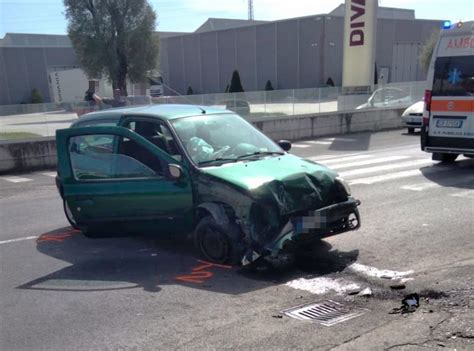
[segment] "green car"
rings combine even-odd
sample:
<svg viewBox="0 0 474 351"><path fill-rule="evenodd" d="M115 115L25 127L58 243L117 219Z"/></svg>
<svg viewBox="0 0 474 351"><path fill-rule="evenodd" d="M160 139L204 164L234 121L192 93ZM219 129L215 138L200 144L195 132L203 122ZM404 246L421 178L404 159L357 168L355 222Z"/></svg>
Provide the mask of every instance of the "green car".
<svg viewBox="0 0 474 351"><path fill-rule="evenodd" d="M352 197L348 186L335 172L319 164L287 153L291 146L289 141L274 142L233 112L215 108L186 105L149 105L145 106L114 109L91 113L80 118L69 128L56 131L58 166L57 186L63 201L66 216L72 225L91 237L113 232L136 233L171 234L181 241L184 237L177 235L192 233L196 246L204 257L213 262L247 265L261 257L274 257L321 238L357 229L360 225L358 209L360 202Z"/></svg>

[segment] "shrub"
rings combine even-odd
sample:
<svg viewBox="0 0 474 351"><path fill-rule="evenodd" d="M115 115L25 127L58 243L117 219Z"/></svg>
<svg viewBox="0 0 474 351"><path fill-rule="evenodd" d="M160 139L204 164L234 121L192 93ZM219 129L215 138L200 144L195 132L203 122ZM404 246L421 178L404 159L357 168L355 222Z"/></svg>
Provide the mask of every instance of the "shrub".
<svg viewBox="0 0 474 351"><path fill-rule="evenodd" d="M42 96L38 89L34 88L31 93L31 103L34 104L39 103L43 103L43 101L44 101Z"/></svg>
<svg viewBox="0 0 474 351"><path fill-rule="evenodd" d="M240 77L238 70L234 70L232 75L229 92L232 93L237 93L244 92Z"/></svg>
<svg viewBox="0 0 474 351"><path fill-rule="evenodd" d="M266 83L265 87L265 91L270 91L274 90L274 89L270 80L269 79Z"/></svg>

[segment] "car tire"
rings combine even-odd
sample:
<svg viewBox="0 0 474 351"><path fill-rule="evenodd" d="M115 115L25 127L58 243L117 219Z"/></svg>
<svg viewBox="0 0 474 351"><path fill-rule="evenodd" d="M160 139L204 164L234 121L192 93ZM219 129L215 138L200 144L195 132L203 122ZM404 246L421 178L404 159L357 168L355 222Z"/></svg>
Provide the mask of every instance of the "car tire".
<svg viewBox="0 0 474 351"><path fill-rule="evenodd" d="M458 156L458 154L439 153L433 153L432 158L432 160L436 161L440 161L444 163L451 163L455 161Z"/></svg>
<svg viewBox="0 0 474 351"><path fill-rule="evenodd" d="M66 217L70 225L75 229L80 229L77 224L67 203L65 199L63 199L63 209Z"/></svg>
<svg viewBox="0 0 474 351"><path fill-rule="evenodd" d="M415 132L415 128L408 128L408 134L414 134Z"/></svg>
<svg viewBox="0 0 474 351"><path fill-rule="evenodd" d="M194 231L194 242L196 247L204 258L210 262L222 264L239 264L244 252L241 230L236 225L231 223L224 225L220 224L211 216L206 216L200 220Z"/></svg>

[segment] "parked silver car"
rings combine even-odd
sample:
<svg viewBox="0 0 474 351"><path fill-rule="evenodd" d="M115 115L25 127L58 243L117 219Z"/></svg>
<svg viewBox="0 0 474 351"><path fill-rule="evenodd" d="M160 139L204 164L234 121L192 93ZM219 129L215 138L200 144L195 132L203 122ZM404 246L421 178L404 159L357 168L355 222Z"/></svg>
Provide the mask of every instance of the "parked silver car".
<svg viewBox="0 0 474 351"><path fill-rule="evenodd" d="M422 124L423 113L424 105L424 100L417 102L406 109L401 116L402 122L402 126L408 128L408 133L413 134L416 128L421 128Z"/></svg>
<svg viewBox="0 0 474 351"><path fill-rule="evenodd" d="M375 90L374 92L368 99L367 103L358 106L356 109L374 108L393 107L402 106L400 107L406 106L412 103L411 97L408 93L403 90L399 88L391 87L385 87Z"/></svg>

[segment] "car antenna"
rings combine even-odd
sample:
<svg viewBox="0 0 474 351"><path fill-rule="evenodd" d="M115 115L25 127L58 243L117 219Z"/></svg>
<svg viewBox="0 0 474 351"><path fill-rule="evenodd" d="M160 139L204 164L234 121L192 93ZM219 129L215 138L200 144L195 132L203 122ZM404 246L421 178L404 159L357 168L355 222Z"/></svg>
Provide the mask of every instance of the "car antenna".
<svg viewBox="0 0 474 351"><path fill-rule="evenodd" d="M201 110L202 114L206 114L206 110L205 110L201 107L197 105L192 101L184 95L181 94L169 86L164 83L161 84L166 87L179 96L183 98L187 101L189 102L196 107Z"/></svg>

